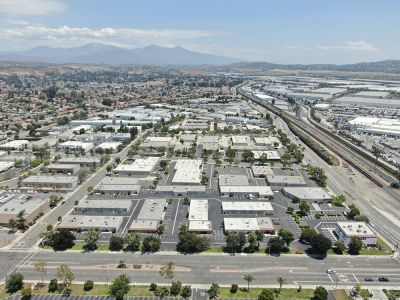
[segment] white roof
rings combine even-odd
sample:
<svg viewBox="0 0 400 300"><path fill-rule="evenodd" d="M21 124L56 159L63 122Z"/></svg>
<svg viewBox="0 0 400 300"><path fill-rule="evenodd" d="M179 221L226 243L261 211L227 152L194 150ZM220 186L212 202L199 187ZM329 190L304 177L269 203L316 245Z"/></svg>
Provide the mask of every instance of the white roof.
<svg viewBox="0 0 400 300"><path fill-rule="evenodd" d="M377 236L375 232L364 222L344 221L342 222L337 222L336 226L348 237L358 236L359 237L375 237Z"/></svg>
<svg viewBox="0 0 400 300"><path fill-rule="evenodd" d="M29 141L27 140L14 140L0 145L0 148L19 148L25 145L28 145L29 143Z"/></svg>
<svg viewBox="0 0 400 300"><path fill-rule="evenodd" d="M15 163L13 161L7 162L9 161L0 161L0 172L2 172L9 169L14 166Z"/></svg>
<svg viewBox="0 0 400 300"><path fill-rule="evenodd" d="M146 199L144 202L137 219L148 220L163 220L164 216L164 208L165 208L167 204L166 199Z"/></svg>
<svg viewBox="0 0 400 300"><path fill-rule="evenodd" d="M188 231L212 231L212 225L211 221L205 220L190 220L189 223L188 227Z"/></svg>
<svg viewBox="0 0 400 300"><path fill-rule="evenodd" d="M122 142L104 142L97 146L97 148L106 149L114 149L114 150L118 149L119 146L122 145Z"/></svg>
<svg viewBox="0 0 400 300"><path fill-rule="evenodd" d="M60 147L65 148L81 148L85 150L86 151L88 151L94 147L94 144L92 143L76 141L67 141L61 144L60 143Z"/></svg>
<svg viewBox="0 0 400 300"><path fill-rule="evenodd" d="M164 137L154 136L150 136L145 139L145 142L169 142L173 139L170 137Z"/></svg>
<svg viewBox="0 0 400 300"><path fill-rule="evenodd" d="M64 228L72 228L70 229L79 228L99 228L116 229L121 226L123 220L123 216L102 216L96 215L98 216L78 215L68 215L63 218L61 224L57 227Z"/></svg>
<svg viewBox="0 0 400 300"><path fill-rule="evenodd" d="M283 191L299 199L304 200L327 200L331 199L331 197L323 188L319 187L283 187Z"/></svg>
<svg viewBox="0 0 400 300"><path fill-rule="evenodd" d="M158 228L160 224L160 221L158 220L133 220L130 226L129 230L132 231L157 231Z"/></svg>
<svg viewBox="0 0 400 300"><path fill-rule="evenodd" d="M231 139L233 144L247 144L251 141L250 140L249 136L232 136Z"/></svg>
<svg viewBox="0 0 400 300"><path fill-rule="evenodd" d="M262 196L273 196L273 192L269 186L220 186L220 189L221 193L257 193L261 195Z"/></svg>
<svg viewBox="0 0 400 300"><path fill-rule="evenodd" d="M202 164L202 160L182 159L184 160L177 160L175 166L175 174L172 180L172 183L175 184L181 183L188 184L200 184L201 182L201 177L202 167L201 169Z"/></svg>
<svg viewBox="0 0 400 300"><path fill-rule="evenodd" d="M259 230L259 226L258 223L257 218L224 218L224 227L226 231L255 231Z"/></svg>
<svg viewBox="0 0 400 300"><path fill-rule="evenodd" d="M254 201L248 201L244 202L244 201L240 202L236 201L223 201L222 203L222 207L223 211L267 211L269 212L274 211L270 202Z"/></svg>
<svg viewBox="0 0 400 300"><path fill-rule="evenodd" d="M270 160L280 160L281 158L280 154L276 151L258 150L253 150L254 156L255 159L259 159L264 155L266 155L267 159Z"/></svg>
<svg viewBox="0 0 400 300"><path fill-rule="evenodd" d="M129 210L132 204L132 200L119 200L113 199L112 201L106 200L91 200L85 199L81 201L80 201L77 207L80 208L91 208L96 209L96 208L100 209L104 208L113 209L125 209Z"/></svg>
<svg viewBox="0 0 400 300"><path fill-rule="evenodd" d="M373 117L357 117L354 119L349 121L348 123L354 126L358 127L362 130L367 130L371 132L385 133L389 134L393 133L394 134L400 134L400 120L398 119L379 118Z"/></svg>
<svg viewBox="0 0 400 300"><path fill-rule="evenodd" d="M115 172L127 171L136 172L152 172L154 168L157 164L159 160L159 157L147 157L145 158L141 158L137 159L131 164L122 164L118 165L115 169Z"/></svg>
<svg viewBox="0 0 400 300"><path fill-rule="evenodd" d="M208 220L208 200L206 199L191 199L190 201L189 214L189 221L198 220L196 221L203 220Z"/></svg>
<svg viewBox="0 0 400 300"><path fill-rule="evenodd" d="M247 176L245 175L238 175L226 174L222 174L218 176L219 185L222 186L248 186L249 184L249 180Z"/></svg>

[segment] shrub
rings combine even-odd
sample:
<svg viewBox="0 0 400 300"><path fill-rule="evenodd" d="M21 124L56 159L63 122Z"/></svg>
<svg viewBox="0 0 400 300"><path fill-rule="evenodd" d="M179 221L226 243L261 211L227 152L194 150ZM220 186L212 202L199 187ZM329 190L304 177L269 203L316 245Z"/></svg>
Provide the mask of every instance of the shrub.
<svg viewBox="0 0 400 300"><path fill-rule="evenodd" d="M91 280L87 280L84 284L84 288L83 286L84 291L88 291L92 290L94 286L94 282Z"/></svg>
<svg viewBox="0 0 400 300"><path fill-rule="evenodd" d="M21 299L24 300L29 300L31 298L32 292L30 288L24 288L23 290L22 288L21 295Z"/></svg>
<svg viewBox="0 0 400 300"><path fill-rule="evenodd" d="M48 292L49 292L53 293L57 291L59 287L57 279L52 279L49 284L48 288Z"/></svg>
<svg viewBox="0 0 400 300"><path fill-rule="evenodd" d="M232 284L230 289L230 293L236 293L238 290L238 285L236 284Z"/></svg>
<svg viewBox="0 0 400 300"><path fill-rule="evenodd" d="M155 283L151 283L150 286L149 290L152 291L156 291L157 289L157 284Z"/></svg>
<svg viewBox="0 0 400 300"><path fill-rule="evenodd" d="M24 278L22 274L18 273L13 273L6 279L6 283L5 283L7 291L10 293L13 293L18 291L22 289L23 287L23 280Z"/></svg>

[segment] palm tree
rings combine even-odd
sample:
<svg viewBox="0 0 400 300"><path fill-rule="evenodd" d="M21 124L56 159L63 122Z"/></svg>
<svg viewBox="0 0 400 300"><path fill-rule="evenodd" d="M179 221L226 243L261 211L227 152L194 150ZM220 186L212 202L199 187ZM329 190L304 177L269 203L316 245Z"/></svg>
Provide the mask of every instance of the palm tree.
<svg viewBox="0 0 400 300"><path fill-rule="evenodd" d="M278 288L281 290L283 285L287 282L286 281L283 277L277 277L277 281L280 287Z"/></svg>
<svg viewBox="0 0 400 300"><path fill-rule="evenodd" d="M250 290L250 282L254 281L255 279L255 277L254 276L250 274L247 274L243 276L243 278L246 282L247 280L248 288L248 293Z"/></svg>

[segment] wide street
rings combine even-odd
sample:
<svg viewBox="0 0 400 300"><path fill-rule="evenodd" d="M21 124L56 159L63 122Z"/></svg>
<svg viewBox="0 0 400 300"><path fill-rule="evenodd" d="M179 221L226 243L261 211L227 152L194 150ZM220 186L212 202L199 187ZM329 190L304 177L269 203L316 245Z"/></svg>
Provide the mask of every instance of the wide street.
<svg viewBox="0 0 400 300"><path fill-rule="evenodd" d="M302 255L283 255L279 257L264 255L237 255L233 256L221 254L182 255L173 253L143 254L99 252L94 253L41 251L43 252L2 252L0 256L0 263L3 267L0 271L1 279L5 276L13 265L18 265L13 271L21 272L27 280L39 280L42 274L34 269L34 263L41 261L46 262L47 266L46 281L56 277L56 268L63 263L69 265L74 273L76 282L91 279L97 282L110 282L118 274L124 273L131 276L133 282L140 284L147 284L152 282L163 283L168 282L159 275L157 266L170 261L176 263L175 279L196 286L209 284L214 281L223 284L239 283L243 284L243 274L251 274L257 278L253 285L261 286L271 284L276 284L276 277L284 277L288 284L294 285L313 286L319 284L333 285L350 286L360 281L363 285L400 286L400 261L387 256L366 257L340 256L329 256L324 259L317 259ZM117 269L116 265L122 260L127 264L140 264L153 266L145 270L133 269ZM389 277L390 282L386 283L378 282L378 277ZM366 277L374 278L374 282L363 282ZM336 274L327 274L327 269L335 269ZM22 259L22 263L18 264Z"/></svg>

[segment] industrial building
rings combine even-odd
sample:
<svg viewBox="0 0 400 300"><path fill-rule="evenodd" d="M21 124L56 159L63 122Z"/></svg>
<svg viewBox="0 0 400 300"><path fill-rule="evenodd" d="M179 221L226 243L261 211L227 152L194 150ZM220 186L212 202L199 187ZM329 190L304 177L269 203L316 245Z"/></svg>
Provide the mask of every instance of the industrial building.
<svg viewBox="0 0 400 300"><path fill-rule="evenodd" d="M87 167L95 169L96 168L100 166L100 158L94 157L66 157L58 159L57 163L62 164L78 164L82 167Z"/></svg>
<svg viewBox="0 0 400 300"><path fill-rule="evenodd" d="M79 164L67 164L53 163L55 164L50 164L44 168L51 173L55 172L56 173L71 174L75 174L79 172L80 170L81 169Z"/></svg>
<svg viewBox="0 0 400 300"><path fill-rule="evenodd" d="M104 142L97 146L96 149L100 149L104 151L104 152L117 153L122 145L124 145L120 142L114 141L115 142L106 141L108 142Z"/></svg>
<svg viewBox="0 0 400 300"><path fill-rule="evenodd" d="M207 130L209 127L208 120L196 119L187 119L182 128L189 131L196 130Z"/></svg>
<svg viewBox="0 0 400 300"><path fill-rule="evenodd" d="M10 219L17 219L18 212L24 211L25 224L27 224L33 221L41 214L46 213L49 209L48 201L44 199L36 198L31 199L30 200L31 196L22 194L16 195L8 195L0 194L0 225L6 225Z"/></svg>
<svg viewBox="0 0 400 300"><path fill-rule="evenodd" d="M151 148L168 147L172 140L172 138L170 137L164 137L150 136L146 138L145 138L143 142L140 145L140 147L145 148Z"/></svg>
<svg viewBox="0 0 400 300"><path fill-rule="evenodd" d="M159 157L147 157L145 158L141 158L137 159L131 164L121 164L117 166L114 170L115 173L117 173L125 175L150 175L155 169L158 163L159 159Z"/></svg>
<svg viewBox="0 0 400 300"><path fill-rule="evenodd" d="M282 191L285 196L291 199L297 199L309 201L314 202L324 201L328 201L331 200L331 197L323 188L319 187L283 187Z"/></svg>
<svg viewBox="0 0 400 300"><path fill-rule="evenodd" d="M347 247L352 237L359 237L363 242L366 246L371 245L377 245L377 234L364 222L345 221L341 222L336 222L335 233L338 239L343 242Z"/></svg>
<svg viewBox="0 0 400 300"><path fill-rule="evenodd" d="M264 156L269 160L280 160L281 158L280 154L276 151L258 150L253 150L254 158L257 160Z"/></svg>
<svg viewBox="0 0 400 300"><path fill-rule="evenodd" d="M169 196L175 196L179 197L190 196L200 196L205 194L206 190L204 185L174 185L170 186L162 185L158 185L154 191L158 194Z"/></svg>
<svg viewBox="0 0 400 300"><path fill-rule="evenodd" d="M254 165L250 167L252 168L251 169L254 177L265 177L269 175L273 175L274 174L273 170L270 166L258 165Z"/></svg>
<svg viewBox="0 0 400 300"><path fill-rule="evenodd" d="M268 185L275 187L281 187L285 186L288 187L297 187L306 186L307 184L303 177L301 176L296 176L276 175L267 175L266 178Z"/></svg>
<svg viewBox="0 0 400 300"><path fill-rule="evenodd" d="M22 185L26 187L47 188L54 188L71 189L75 188L78 184L78 177L76 176L48 175L40 174L38 175L32 175L22 180Z"/></svg>
<svg viewBox="0 0 400 300"><path fill-rule="evenodd" d="M160 225L160 221L158 220L140 220L136 219L138 220L133 220L129 228L129 231L147 233L154 233L158 231Z"/></svg>
<svg viewBox="0 0 400 300"><path fill-rule="evenodd" d="M95 214L106 214L110 215L119 214L124 214L128 213L132 205L132 200L121 200L113 199L112 201L106 200L94 200L84 199L75 207L75 211L80 213Z"/></svg>
<svg viewBox="0 0 400 300"><path fill-rule="evenodd" d="M92 143L76 141L69 141L59 144L59 148L64 150L73 152L76 151L83 151L86 153L93 149L94 148L94 144Z"/></svg>
<svg viewBox="0 0 400 300"><path fill-rule="evenodd" d="M29 145L30 144L28 140L14 140L0 145L0 149L3 150L21 150L21 151L27 148Z"/></svg>
<svg viewBox="0 0 400 300"><path fill-rule="evenodd" d="M172 179L172 184L193 185L200 184L202 175L202 160L186 159L183 159L175 161L174 170L175 173Z"/></svg>
<svg viewBox="0 0 400 300"><path fill-rule="evenodd" d="M246 146L250 146L248 145L252 142L251 141L249 136L232 136L231 138L232 146L241 146L239 147Z"/></svg>
<svg viewBox="0 0 400 300"><path fill-rule="evenodd" d="M354 132L375 135L384 135L390 137L396 138L400 137L400 121L398 118L394 119L383 118L369 117L356 117L356 118L348 122L350 131L356 131Z"/></svg>
<svg viewBox="0 0 400 300"><path fill-rule="evenodd" d="M166 199L145 199L142 207L137 218L139 220L156 220L161 221L164 219L165 211L167 204Z"/></svg>
<svg viewBox="0 0 400 300"><path fill-rule="evenodd" d="M398 99L387 99L375 98L359 97L355 97L345 96L333 100L332 104L334 105L341 106L346 106L367 107L388 108L395 109L393 108L399 109L400 107L400 100Z"/></svg>
<svg viewBox="0 0 400 300"><path fill-rule="evenodd" d="M103 232L116 232L121 225L123 221L123 216L103 216L73 215L68 215L63 218L61 223L56 227L60 229L77 230L85 230L96 229Z"/></svg>
<svg viewBox="0 0 400 300"><path fill-rule="evenodd" d="M224 215L248 215L250 214L254 216L260 216L271 215L273 214L273 210L272 206L270 202L252 201L222 201L222 210Z"/></svg>
<svg viewBox="0 0 400 300"><path fill-rule="evenodd" d="M249 184L249 180L247 176L245 175L236 175L226 174L222 174L218 176L219 187L220 186L248 186Z"/></svg>
<svg viewBox="0 0 400 300"><path fill-rule="evenodd" d="M218 136L208 135L203 135L205 136L200 136L198 139L198 144L201 145L204 150L209 150L214 151L219 149L219 138Z"/></svg>
<svg viewBox="0 0 400 300"><path fill-rule="evenodd" d="M189 219L188 227L188 231L190 232L207 233L212 232L212 227L211 222L208 218L208 199L191 199L190 204L188 221Z"/></svg>
<svg viewBox="0 0 400 300"><path fill-rule="evenodd" d="M277 138L268 136L269 137L254 137L253 139L256 146L272 146L275 142L279 142L279 140Z"/></svg>
<svg viewBox="0 0 400 300"><path fill-rule="evenodd" d="M250 194L255 195L260 198L265 198L272 197L273 193L270 187L268 186L220 186L220 190L221 196L228 197L232 195L248 195Z"/></svg>
<svg viewBox="0 0 400 300"><path fill-rule="evenodd" d="M10 161L0 161L0 173L4 172L12 168L13 166L14 168L15 162L11 161Z"/></svg>
<svg viewBox="0 0 400 300"><path fill-rule="evenodd" d="M275 232L275 228L273 224L271 219L267 217L260 218L224 218L224 229L226 233L231 232L238 233L243 232L241 233L246 233L258 231L262 231L266 233L272 234Z"/></svg>

